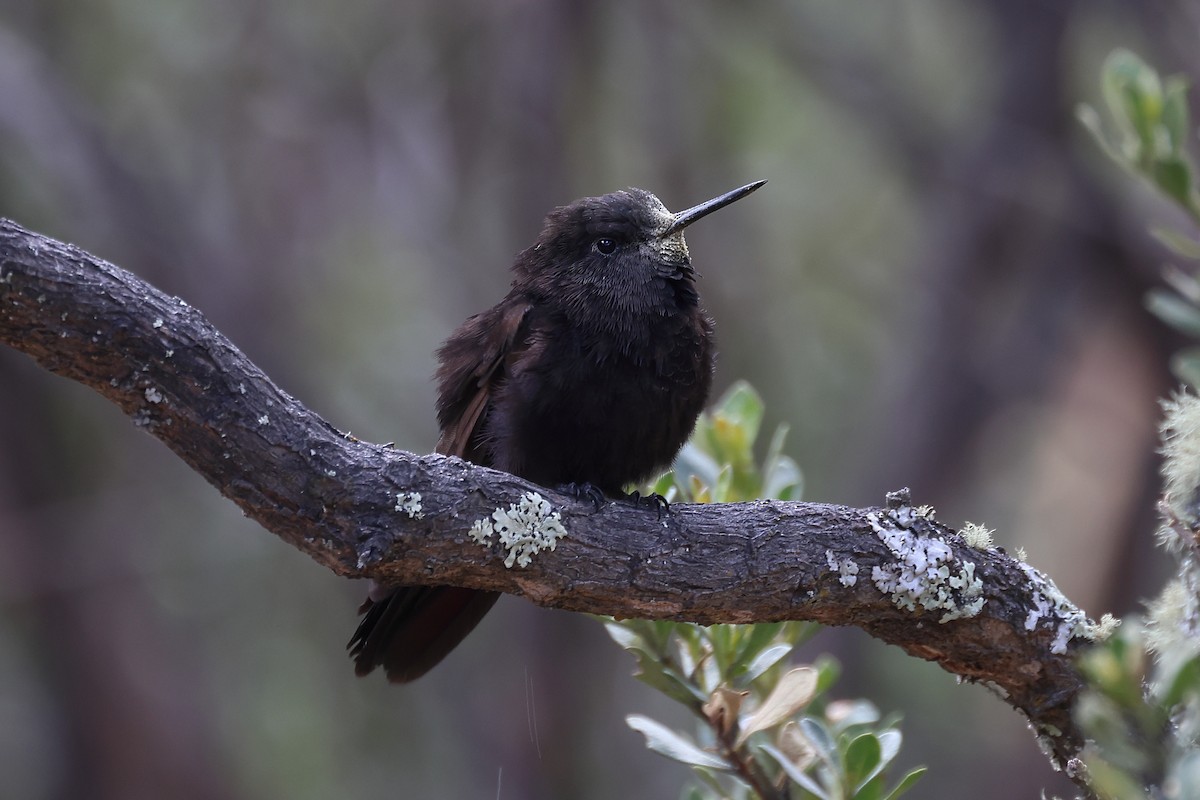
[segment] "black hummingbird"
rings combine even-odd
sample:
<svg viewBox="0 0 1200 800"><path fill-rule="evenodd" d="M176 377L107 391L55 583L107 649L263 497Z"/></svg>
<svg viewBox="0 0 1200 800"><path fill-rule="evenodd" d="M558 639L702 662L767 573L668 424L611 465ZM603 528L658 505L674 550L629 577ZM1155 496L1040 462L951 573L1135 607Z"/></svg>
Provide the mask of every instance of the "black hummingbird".
<svg viewBox="0 0 1200 800"><path fill-rule="evenodd" d="M686 226L760 188L766 181L755 182L678 213L671 213L653 193L635 188L575 201L549 212L536 243L516 256L510 293L493 308L468 318L437 351L438 417L441 432L436 451L509 472L548 487L567 487L578 496L621 498L624 486L648 478L668 466L690 434L710 392L714 362L713 325L700 303L684 232ZM409 682L423 675L462 641L498 599L500 593L444 586L395 587L375 584L359 612L365 615L347 646L361 676L382 664L391 682Z"/></svg>

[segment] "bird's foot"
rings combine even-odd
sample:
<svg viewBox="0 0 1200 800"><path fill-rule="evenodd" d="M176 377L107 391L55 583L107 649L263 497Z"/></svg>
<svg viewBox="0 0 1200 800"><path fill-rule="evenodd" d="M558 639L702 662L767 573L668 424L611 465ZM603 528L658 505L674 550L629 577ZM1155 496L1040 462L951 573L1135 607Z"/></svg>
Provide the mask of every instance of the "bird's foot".
<svg viewBox="0 0 1200 800"><path fill-rule="evenodd" d="M605 494L596 486L588 482L571 482L557 487L560 492L570 495L579 500L587 500L593 503L596 510L599 510L605 501Z"/></svg>
<svg viewBox="0 0 1200 800"><path fill-rule="evenodd" d="M627 495L627 498L632 501L636 507L653 506L658 513L659 518L670 511L670 507L669 503L664 496L656 493L643 496L636 490Z"/></svg>

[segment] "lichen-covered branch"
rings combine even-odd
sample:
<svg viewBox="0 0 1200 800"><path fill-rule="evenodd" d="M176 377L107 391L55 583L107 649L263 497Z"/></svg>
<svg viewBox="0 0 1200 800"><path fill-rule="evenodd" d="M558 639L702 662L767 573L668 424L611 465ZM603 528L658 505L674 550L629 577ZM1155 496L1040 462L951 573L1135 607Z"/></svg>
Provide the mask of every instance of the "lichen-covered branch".
<svg viewBox="0 0 1200 800"><path fill-rule="evenodd" d="M1091 625L1041 574L977 541L972 546L896 493L882 510L776 501L713 505L673 505L669 511L612 502L598 508L506 474L437 455L419 456L354 439L341 433L274 384L195 308L78 249L0 220L0 342L24 352L51 371L88 385L118 405L140 427L157 437L253 519L338 574L403 582L450 584L519 594L541 605L622 617L668 618L706 623L794 619L857 627L970 680L984 682L1027 717L1057 763L1070 769L1083 743L1071 719L1071 704L1081 685L1070 655L1090 633Z"/></svg>

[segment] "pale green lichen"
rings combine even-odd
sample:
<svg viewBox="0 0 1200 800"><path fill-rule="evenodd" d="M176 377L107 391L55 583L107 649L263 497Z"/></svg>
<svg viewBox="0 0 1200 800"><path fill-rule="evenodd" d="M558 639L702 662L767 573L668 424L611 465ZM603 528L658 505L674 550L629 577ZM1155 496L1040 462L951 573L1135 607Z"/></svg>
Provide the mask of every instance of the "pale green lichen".
<svg viewBox="0 0 1200 800"><path fill-rule="evenodd" d="M1024 626L1026 630L1033 631L1041 625L1050 627L1054 634L1050 649L1052 653L1061 654L1066 652L1068 643L1072 638L1079 637L1090 639L1094 638L1095 623L1089 621L1083 611L1073 604L1057 587L1052 580L1031 566L1023 562L1018 565L1026 575L1031 592L1032 607L1028 610Z"/></svg>
<svg viewBox="0 0 1200 800"><path fill-rule="evenodd" d="M935 535L920 535L911 529L915 520L928 518L905 502L893 506L883 513L873 512L867 518L878 537L895 557L894 561L872 568L872 581L878 590L888 596L896 607L906 610L941 610L940 623L977 616L987 602L982 595L983 581L976 576L974 562L957 560L949 543Z"/></svg>
<svg viewBox="0 0 1200 800"><path fill-rule="evenodd" d="M1089 621L1085 625L1083 636L1091 641L1100 642L1107 640L1121 624L1122 620L1110 613L1104 613L1098 623Z"/></svg>
<svg viewBox="0 0 1200 800"><path fill-rule="evenodd" d="M1149 604L1145 629L1147 645L1153 651L1160 654L1178 650L1191 650L1200 649L1192 623L1196 618L1196 595L1186 587L1181 577L1167 583L1160 595Z"/></svg>
<svg viewBox="0 0 1200 800"><path fill-rule="evenodd" d="M1179 572L1175 586L1167 588L1151 608L1152 644L1159 653L1166 652L1168 641L1174 640L1175 644L1200 639L1200 569L1197 531L1200 527L1200 398L1190 393L1180 392L1163 403L1165 417L1161 425L1164 487L1162 510L1163 522L1158 534L1160 544L1180 559ZM1176 632L1168 632L1167 627L1174 627Z"/></svg>
<svg viewBox="0 0 1200 800"><path fill-rule="evenodd" d="M1164 418L1161 427L1165 500L1176 518L1190 523L1195 521L1197 506L1197 491L1200 480L1200 399L1194 395L1181 392L1163 402ZM1165 545L1175 547L1181 544L1168 527L1162 531Z"/></svg>
<svg viewBox="0 0 1200 800"><path fill-rule="evenodd" d="M856 585L858 578L859 566L854 560L849 558L838 560L834 555L833 550L827 549L825 554L830 570L835 571L839 573L839 581L843 586L850 587Z"/></svg>
<svg viewBox="0 0 1200 800"><path fill-rule="evenodd" d="M978 550L987 550L993 547L993 542L992 531L983 525L967 521L959 532L959 534L967 545Z"/></svg>
<svg viewBox="0 0 1200 800"><path fill-rule="evenodd" d="M499 543L506 551L505 566L511 568L515 562L520 567L526 567L531 561L533 556L544 550L554 550L558 540L566 535L560 515L543 496L535 492L526 492L517 503L510 504L508 509L495 509L490 516L475 521L470 530L470 537L480 544L486 546L490 545L493 535L497 535Z"/></svg>
<svg viewBox="0 0 1200 800"><path fill-rule="evenodd" d="M419 519L424 517L422 506L422 495L417 492L400 492L396 494L396 502L395 511L404 512L412 519Z"/></svg>

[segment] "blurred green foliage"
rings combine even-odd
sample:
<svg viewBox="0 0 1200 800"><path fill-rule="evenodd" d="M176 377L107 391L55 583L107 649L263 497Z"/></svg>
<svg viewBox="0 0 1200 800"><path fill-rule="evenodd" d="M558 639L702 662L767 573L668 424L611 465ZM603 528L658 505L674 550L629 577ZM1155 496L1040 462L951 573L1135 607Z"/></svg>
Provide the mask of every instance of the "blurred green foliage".
<svg viewBox="0 0 1200 800"><path fill-rule="evenodd" d="M1178 575L1151 606L1148 620L1130 619L1110 639L1084 653L1078 663L1088 685L1076 702L1075 717L1088 742L1083 755L1092 789L1103 799L1195 797L1200 781L1200 642L1196 635L1197 553L1194 499L1200 479L1195 456L1200 452L1200 400L1185 392L1165 404L1163 475L1168 485L1159 508L1165 519L1159 541L1178 558ZM1116 129L1111 139L1102 129L1098 113L1082 106L1078 115L1112 159L1143 179L1200 224L1200 195L1195 184L1195 168L1186 146L1194 134L1188 115L1186 83L1179 75L1163 79L1134 53L1117 49L1105 62L1102 81L1105 100ZM1200 288L1194 264L1189 271L1169 266L1164 275L1171 289L1154 289L1147 297L1147 307L1163 320L1192 338L1200 338ZM1154 235L1185 261L1200 262L1200 240L1174 230L1157 229ZM1172 367L1179 379L1200 388L1200 347L1188 347L1173 356Z"/></svg>
<svg viewBox="0 0 1200 800"><path fill-rule="evenodd" d="M1093 789L1102 798L1116 800L1131 798L1193 798L1200 783L1200 654L1194 642L1178 641L1167 648L1149 648L1144 623L1129 619L1112 638L1083 655L1079 664L1089 686L1076 703L1075 716L1089 743L1083 754Z"/></svg>
<svg viewBox="0 0 1200 800"><path fill-rule="evenodd" d="M884 718L867 700L831 701L826 696L841 670L836 661L826 655L810 665L792 667L786 662L795 647L820 629L815 623L793 622L703 626L669 621L604 620L609 635L637 659L637 678L691 711L698 718L695 733L678 732L642 714L628 715L627 724L644 735L648 748L692 768L701 782L687 789L684 798L800 798L881 800L900 797L925 771L914 769L889 787L889 773L902 741L896 716ZM778 426L760 463L753 452L764 414L762 398L748 383L738 381L701 419L673 469L648 488L664 497L699 502L735 502L762 498L799 499L803 481L797 464L782 452L787 427Z"/></svg>
<svg viewBox="0 0 1200 800"><path fill-rule="evenodd" d="M1196 168L1187 147L1194 136L1189 114L1186 81L1178 74L1164 78L1132 52L1120 48L1109 55L1103 67L1102 82L1103 95L1115 129L1111 134L1105 131L1099 112L1087 105L1080 105L1077 115L1111 159L1145 181L1182 210L1196 223L1200 224L1200 192L1195 183ZM1146 305L1157 317L1190 337L1200 339L1200 286L1194 266L1186 271L1169 265L1163 272L1170 289L1155 288L1147 294ZM1161 227L1154 229L1154 235L1175 254L1189 262L1200 262L1200 241L1192 234ZM1171 366L1177 377L1194 387L1200 386L1200 347L1187 347L1174 355Z"/></svg>
<svg viewBox="0 0 1200 800"><path fill-rule="evenodd" d="M649 486L647 490L671 500L695 502L733 502L764 498L786 500L799 499L803 491L803 477L797 463L782 452L788 429L787 425L781 424L775 430L761 464L756 459L753 447L759 433L764 414L764 405L759 394L746 381L738 381L700 418L690 439L675 459L674 468Z"/></svg>

